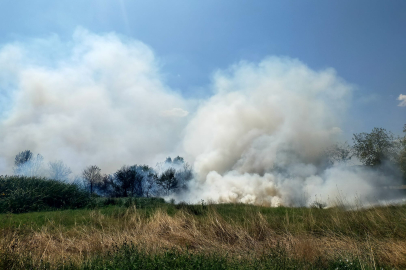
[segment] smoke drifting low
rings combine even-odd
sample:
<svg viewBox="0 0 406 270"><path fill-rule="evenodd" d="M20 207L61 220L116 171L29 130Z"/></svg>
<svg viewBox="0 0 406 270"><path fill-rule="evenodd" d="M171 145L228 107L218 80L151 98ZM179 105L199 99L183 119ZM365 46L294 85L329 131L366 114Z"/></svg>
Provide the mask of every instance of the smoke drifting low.
<svg viewBox="0 0 406 270"><path fill-rule="evenodd" d="M0 81L2 99L11 104L1 113L0 125L1 173L10 172L15 153L28 149L51 160L63 160L76 174L90 164L96 164L109 174L124 164L154 164L169 155L181 155L193 164L195 175L187 194L177 195L176 199L194 202L202 199L220 202L239 202L272 205L307 205L317 198L325 201L341 194L350 199L369 200L383 197L376 186L382 183L382 175L362 168L339 165L327 167L324 150L340 139L342 126L351 97L351 86L338 77L333 69L314 71L299 61L290 58L270 57L257 64L241 62L215 74L212 86L214 93L209 99L197 102L186 99L166 86L159 72L159 66L151 49L141 42L125 41L114 34L98 35L79 29L75 33L71 42L63 47L68 49L55 59L44 61L32 56L29 46L10 44L0 49L0 73L5 74ZM50 46L59 40L52 38L38 43ZM386 176L385 183L390 183Z"/></svg>

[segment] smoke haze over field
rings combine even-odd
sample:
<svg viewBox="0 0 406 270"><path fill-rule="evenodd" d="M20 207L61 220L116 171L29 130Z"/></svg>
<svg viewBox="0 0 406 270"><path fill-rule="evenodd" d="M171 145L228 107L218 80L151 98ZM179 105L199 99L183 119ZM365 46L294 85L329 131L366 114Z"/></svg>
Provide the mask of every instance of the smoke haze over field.
<svg viewBox="0 0 406 270"><path fill-rule="evenodd" d="M55 37L35 41L31 45L9 44L0 49L0 94L4 110L0 116L0 173L10 173L16 153L26 149L42 154L47 160L62 160L78 175L86 166L96 164L106 173L111 173L125 164L154 164L169 155L179 154L192 163L196 174L187 194L178 195L177 199L194 202L202 199L223 202L241 202L271 205L304 205L318 195L322 201L336 197L340 192L352 199L356 196L363 201L381 196L374 186L382 182L382 175L357 167L327 166L324 150L341 138L341 130L351 98L352 87L337 76L333 69L314 71L298 60L281 57L269 57L258 63L241 62L215 74L212 85L213 95L206 100L188 100L166 86L153 52L149 47L138 41L125 40L114 34L96 35L79 28L66 45ZM43 58L44 50L61 48L61 52L54 52L54 59Z"/></svg>

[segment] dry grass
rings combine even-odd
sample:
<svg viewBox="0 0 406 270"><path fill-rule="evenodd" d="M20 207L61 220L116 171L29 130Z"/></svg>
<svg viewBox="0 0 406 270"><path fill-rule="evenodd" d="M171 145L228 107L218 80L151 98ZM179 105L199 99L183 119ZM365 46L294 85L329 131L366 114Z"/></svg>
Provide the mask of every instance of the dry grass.
<svg viewBox="0 0 406 270"><path fill-rule="evenodd" d="M401 216L397 215L397 221L391 220L392 214L389 207L376 208L363 211L345 211L341 209L317 210L317 216L312 209L303 210L298 214L289 214L288 210L285 217L277 219L271 215L266 215L258 211L245 212L245 216L234 220L229 216L221 215L212 206L204 216L196 216L185 210L180 210L172 216L162 209L158 209L149 217L134 207L130 207L121 215L111 216L103 214L97 210L90 211L88 219L92 221L88 224L78 224L69 228L52 220L38 229L1 229L0 252L10 252L18 254L29 254L36 264L42 260L53 264L68 259L78 264L94 254L104 253L116 246L131 242L149 253L158 253L168 249L184 250L186 247L190 252L225 254L240 258L256 258L262 255L271 253L280 248L286 251L286 257L309 261L343 258L357 258L365 264L373 268L378 263L398 268L406 268L406 239L403 232L396 234L396 230L403 230L406 222L406 213ZM324 212L323 222L318 217ZM372 231L378 226L380 231Z"/></svg>

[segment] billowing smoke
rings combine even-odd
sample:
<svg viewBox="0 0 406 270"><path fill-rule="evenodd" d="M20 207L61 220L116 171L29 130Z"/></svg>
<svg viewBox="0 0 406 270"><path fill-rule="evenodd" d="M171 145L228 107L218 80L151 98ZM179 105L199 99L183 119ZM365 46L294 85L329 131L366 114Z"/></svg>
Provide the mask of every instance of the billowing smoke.
<svg viewBox="0 0 406 270"><path fill-rule="evenodd" d="M269 205L307 205L313 201L330 201L338 198L351 200L372 201L383 197L377 186L391 183L391 179L364 168L339 165L332 167L326 164L326 150L340 138L341 131L340 127L346 116L345 114L351 94L351 86L338 77L332 69L315 72L297 60L273 57L265 60L258 64L242 63L235 65L228 70L217 73L214 80L214 95L201 106L187 127L184 142L185 151L195 160L194 166L197 176L187 200L195 198L224 202L239 202Z"/></svg>
<svg viewBox="0 0 406 270"><path fill-rule="evenodd" d="M33 42L35 44L10 44L0 49L1 98L3 107L0 122L1 173L11 173L15 155L21 151L28 149L35 153L40 153L47 160L62 160L77 174L87 166L96 164L106 172L111 172L119 168L124 164L151 164L164 159L181 139L180 135L185 123L189 105L180 95L172 91L164 84L159 71L159 65L151 49L141 42L133 41L124 41L114 34L96 35L79 28L74 34L72 40L66 44L54 37ZM53 52L58 49L62 51Z"/></svg>
<svg viewBox="0 0 406 270"><path fill-rule="evenodd" d="M98 35L79 29L74 33L72 41L62 42L56 37L34 41L31 45L15 43L0 47L0 90L2 110L0 114L0 174L9 173L13 167L14 156L21 151L28 149L50 160L62 160L77 175L88 165L98 165L106 173L112 173L123 165L144 164L152 165L168 156L181 155L194 166L195 175L189 186L189 192L175 195L177 200L257 203L267 205L307 205L315 200L325 201L341 196L362 201L383 197L377 186L383 182L390 183L387 177L361 167L344 165L328 166L324 151L341 138L342 126L351 97L351 86L338 77L333 69L314 71L298 60L278 57L267 58L258 64L241 62L224 71L218 71L213 78L212 89L215 93L208 99L197 102L186 99L166 86L159 70L159 64L150 48L141 42L125 40L114 34Z"/></svg>

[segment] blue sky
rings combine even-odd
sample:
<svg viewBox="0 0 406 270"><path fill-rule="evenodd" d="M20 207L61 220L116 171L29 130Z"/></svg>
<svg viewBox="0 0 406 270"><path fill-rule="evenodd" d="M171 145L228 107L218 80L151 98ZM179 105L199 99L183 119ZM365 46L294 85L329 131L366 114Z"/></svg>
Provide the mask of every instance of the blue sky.
<svg viewBox="0 0 406 270"><path fill-rule="evenodd" d="M332 66L341 78L355 86L348 120L343 130L349 138L353 132L369 131L374 127L383 127L400 135L406 120L406 107L400 107L397 99L400 94L406 94L406 1L347 0L337 1L210 1L144 1L108 0L88 1L0 0L0 46L18 41L24 43L28 40L56 35L63 41L69 41L78 25L97 35L113 31L124 38L140 40L151 48L159 60L166 84L180 92L186 97L197 98L210 96L209 85L216 70L223 69L241 60L257 62L268 56L286 56L298 59L316 71Z"/></svg>

